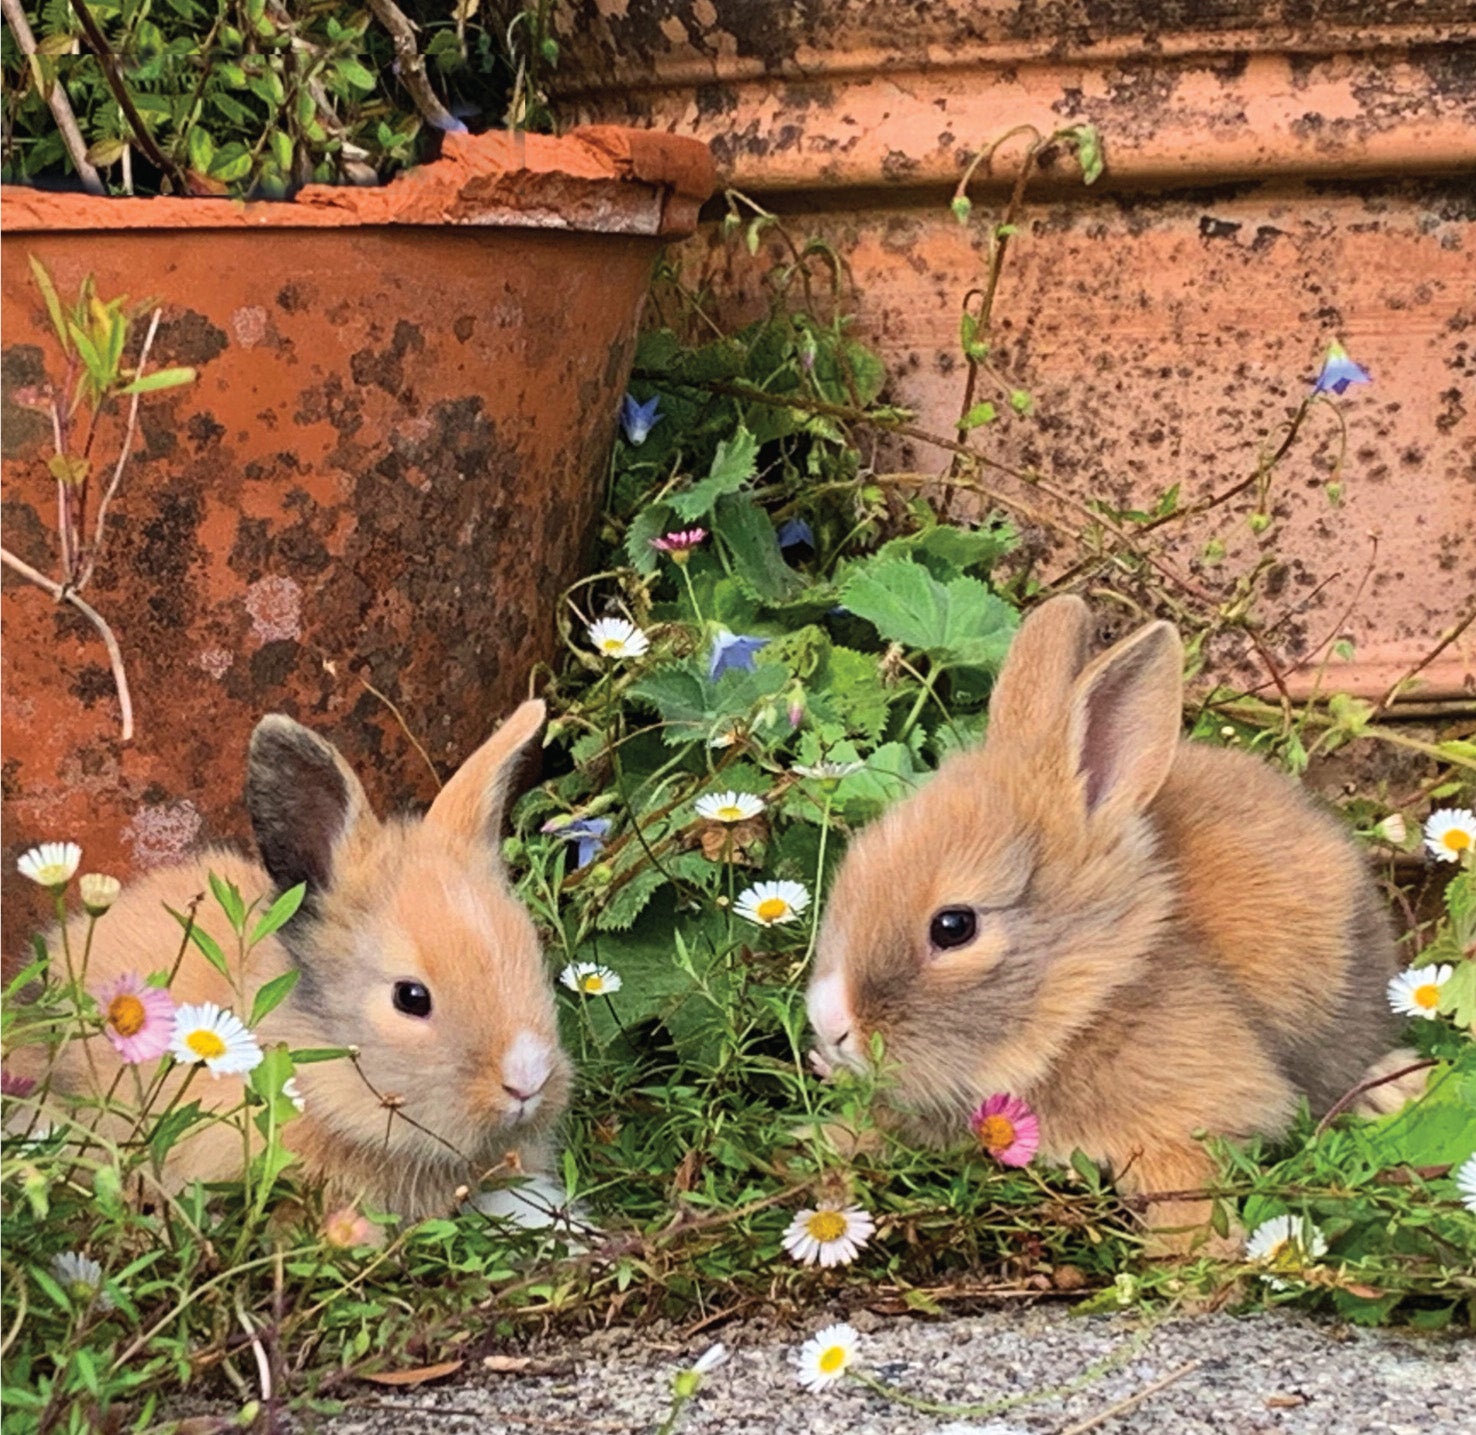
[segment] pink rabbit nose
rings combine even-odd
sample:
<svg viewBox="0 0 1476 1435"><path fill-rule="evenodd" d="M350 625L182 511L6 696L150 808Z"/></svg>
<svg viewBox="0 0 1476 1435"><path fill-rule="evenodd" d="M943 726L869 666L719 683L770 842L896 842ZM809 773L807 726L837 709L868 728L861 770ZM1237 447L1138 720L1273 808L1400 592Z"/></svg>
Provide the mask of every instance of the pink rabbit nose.
<svg viewBox="0 0 1476 1435"><path fill-rule="evenodd" d="M550 1079L553 1069L553 1043L529 1031L523 1031L517 1035L505 1054L502 1066L502 1090L519 1103L531 1104L537 1100Z"/></svg>
<svg viewBox="0 0 1476 1435"><path fill-rule="evenodd" d="M845 989L844 977L839 973L834 973L813 983L808 993L807 1004L811 1024L822 1042L839 1049L851 1034L854 1024Z"/></svg>

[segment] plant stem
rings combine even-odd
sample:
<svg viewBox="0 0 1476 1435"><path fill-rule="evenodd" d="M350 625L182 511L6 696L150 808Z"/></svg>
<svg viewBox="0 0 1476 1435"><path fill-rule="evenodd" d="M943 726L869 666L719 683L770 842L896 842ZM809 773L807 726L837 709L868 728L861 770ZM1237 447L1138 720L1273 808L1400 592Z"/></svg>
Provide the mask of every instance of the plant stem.
<svg viewBox="0 0 1476 1435"><path fill-rule="evenodd" d="M451 133L466 133L466 126L446 109L432 87L426 74L424 60L419 52L413 24L392 0L368 0L369 7L391 38L399 66L399 77L421 117L436 129Z"/></svg>
<svg viewBox="0 0 1476 1435"><path fill-rule="evenodd" d="M87 158L87 146L78 126L65 89L58 80L53 82L46 99L61 138L84 190L89 194L99 196L106 194L106 189L97 170ZM0 0L5 20L11 29L18 46L32 68L33 75L39 82L37 46L20 0Z"/></svg>
<svg viewBox="0 0 1476 1435"><path fill-rule="evenodd" d="M107 650L121 710L121 742L132 742L134 732L132 701L121 650L109 625L76 591L47 577L4 548L0 546L0 562L51 594L57 602L68 602L78 609L95 627Z"/></svg>

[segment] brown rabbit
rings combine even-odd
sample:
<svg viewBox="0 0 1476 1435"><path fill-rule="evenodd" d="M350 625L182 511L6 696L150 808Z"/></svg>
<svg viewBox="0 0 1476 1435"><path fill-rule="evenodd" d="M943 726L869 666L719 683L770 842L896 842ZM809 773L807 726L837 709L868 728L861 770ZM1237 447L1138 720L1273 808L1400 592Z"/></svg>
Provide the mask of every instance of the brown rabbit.
<svg viewBox="0 0 1476 1435"><path fill-rule="evenodd" d="M1385 984L1395 965L1390 922L1357 850L1334 819L1315 808L1293 783L1252 756L1181 741L1182 645L1172 625L1154 621L1088 663L1088 608L1066 595L1044 603L1024 622L993 694L987 743L949 758L928 783L861 834L847 853L828 905L808 996L820 1063L862 1064L875 1032L897 1077L893 1100L917 1134L940 1141L963 1135L971 1108L996 1091L1026 1099L1040 1117L1043 1156L1061 1162L1077 1147L1110 1169L1123 1193L1142 1197L1204 1188L1214 1173L1195 1132L1237 1137L1283 1132L1301 1094L1324 1111L1393 1044ZM1150 1204L1149 1225L1203 1233L1204 1203Z"/></svg>
<svg viewBox="0 0 1476 1435"><path fill-rule="evenodd" d="M301 1065L296 1076L305 1110L283 1133L310 1176L326 1178L333 1200L361 1199L368 1207L415 1218L452 1209L456 1191L513 1156L521 1168L536 1171L549 1161L551 1134L566 1102L570 1069L559 1045L553 994L533 924L509 888L498 850L505 791L516 758L543 726L544 704L527 701L456 773L420 820L377 821L356 778L330 744L285 716L267 716L252 734L246 795L262 864L216 849L133 883L95 928L85 983L93 992L123 973L147 974L171 964L182 934L164 904L181 911L212 872L234 883L249 902L306 882L303 907L281 931L252 950L246 976L247 999L269 979L294 968L300 978L287 1000L263 1020L256 1034L264 1045L284 1040L291 1048L354 1047L359 1058ZM239 1177L244 1157L239 1129L218 1124L193 1130L169 1153L164 1185ZM229 983L192 948L170 987L174 1002L238 1005ZM227 1111L242 1100L242 1078L196 1073L187 1096L214 1111ZM61 1049L52 1085L75 1094L94 1089L83 1042L73 1040ZM236 945L218 908L207 900L196 920L229 954ZM86 1042L105 1091L119 1069L111 1045L101 1037ZM72 952L82 951L83 918L70 931Z"/></svg>

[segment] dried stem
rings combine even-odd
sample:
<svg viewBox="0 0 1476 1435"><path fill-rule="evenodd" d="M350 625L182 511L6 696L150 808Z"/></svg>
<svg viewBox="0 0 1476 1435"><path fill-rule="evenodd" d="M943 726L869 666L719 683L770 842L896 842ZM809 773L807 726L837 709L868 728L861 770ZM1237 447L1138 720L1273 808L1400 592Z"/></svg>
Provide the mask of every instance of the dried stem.
<svg viewBox="0 0 1476 1435"><path fill-rule="evenodd" d="M139 148L171 183L179 194L191 193L190 186L184 173L159 147L138 111L117 64L117 60L101 28L83 0L71 0L71 4L91 48L99 61L106 81L126 119Z"/></svg>
<svg viewBox="0 0 1476 1435"><path fill-rule="evenodd" d="M1373 709L1375 715L1387 709L1405 686L1469 628L1476 619L1476 603L1472 608L1448 630L1442 636L1432 649L1390 686Z"/></svg>
<svg viewBox="0 0 1476 1435"><path fill-rule="evenodd" d="M432 87L426 74L424 60L419 51L413 24L392 0L368 0L369 7L391 38L399 67L399 77L422 118L433 127L446 132L464 133L467 127L446 109Z"/></svg>
<svg viewBox="0 0 1476 1435"><path fill-rule="evenodd" d="M81 589L90 580L101 552L105 535L105 521L108 508L119 488L129 459L136 431L141 393L136 391L132 396L126 428L111 481L99 503L96 516L93 542L82 565L75 587ZM162 310L155 308L142 346L135 374L135 381L143 376L147 360L159 326Z"/></svg>
<svg viewBox="0 0 1476 1435"><path fill-rule="evenodd" d="M106 647L121 709L122 742L132 741L134 731L132 702L121 650L113 633L105 619L72 588L61 584L41 573L4 548L0 548L0 562L46 591L58 602L67 602L76 608L92 623Z"/></svg>
<svg viewBox="0 0 1476 1435"><path fill-rule="evenodd" d="M46 99L61 138L81 183L86 193L102 196L107 191L99 174L87 157L87 146L78 126L65 89L59 82L54 82ZM21 0L0 0L4 16L22 53L34 69L37 45L21 4Z"/></svg>

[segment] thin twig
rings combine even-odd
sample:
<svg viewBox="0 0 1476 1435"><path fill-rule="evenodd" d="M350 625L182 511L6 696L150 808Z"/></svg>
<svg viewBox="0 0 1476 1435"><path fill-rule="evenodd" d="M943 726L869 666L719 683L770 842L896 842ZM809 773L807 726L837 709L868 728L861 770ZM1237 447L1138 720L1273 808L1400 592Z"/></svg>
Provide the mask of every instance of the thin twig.
<svg viewBox="0 0 1476 1435"><path fill-rule="evenodd" d="M69 0L89 44L98 60L109 88L117 101L141 150L182 195L192 192L187 178L171 158L164 154L138 112L113 52L101 28L83 0Z"/></svg>
<svg viewBox="0 0 1476 1435"><path fill-rule="evenodd" d="M111 480L98 505L92 548L87 554L75 587L81 589L91 578L103 546L107 511L120 486L131 452L142 394L136 390L132 397L125 433ZM143 376L146 363L160 323L162 309L155 308L142 346L135 374L135 381Z"/></svg>
<svg viewBox="0 0 1476 1435"><path fill-rule="evenodd" d="M80 131L66 91L59 80L54 80L46 99L61 138L84 190L90 194L101 196L106 193L106 188L97 170L88 159L86 142ZM40 74L35 72L37 45L21 4L21 0L0 0L5 20L10 27L19 48L31 65L39 86Z"/></svg>
<svg viewBox="0 0 1476 1435"><path fill-rule="evenodd" d="M1445 632L1434 648L1393 683L1376 705L1373 711L1375 716L1384 710L1393 702L1402 688L1416 676L1469 628L1476 619L1476 603L1469 612L1452 627Z"/></svg>
<svg viewBox="0 0 1476 1435"><path fill-rule="evenodd" d="M59 602L68 602L80 611L95 627L107 650L121 710L122 742L131 742L134 732L132 702L121 650L106 620L74 590L47 577L4 548L0 548L0 561L50 594Z"/></svg>
<svg viewBox="0 0 1476 1435"><path fill-rule="evenodd" d="M1081 1435L1100 1426L1108 1420L1133 1408L1144 1400L1199 1369L1202 1362L1196 1358L1087 1419L1063 1428L1057 1435Z"/></svg>
<svg viewBox="0 0 1476 1435"><path fill-rule="evenodd" d="M1336 1102L1320 1120L1314 1132L1314 1137L1321 1135L1335 1118L1350 1108L1361 1095L1380 1086L1399 1080L1405 1076L1438 1065L1437 1059L1424 1059L1398 1069L1392 1072L1365 1080L1357 1084Z"/></svg>
<svg viewBox="0 0 1476 1435"><path fill-rule="evenodd" d="M464 133L467 127L446 109L432 87L426 74L424 60L419 51L413 24L392 0L368 0L369 7L391 38L398 64L398 76L423 119L438 130L455 133Z"/></svg>

